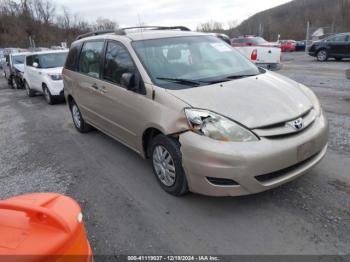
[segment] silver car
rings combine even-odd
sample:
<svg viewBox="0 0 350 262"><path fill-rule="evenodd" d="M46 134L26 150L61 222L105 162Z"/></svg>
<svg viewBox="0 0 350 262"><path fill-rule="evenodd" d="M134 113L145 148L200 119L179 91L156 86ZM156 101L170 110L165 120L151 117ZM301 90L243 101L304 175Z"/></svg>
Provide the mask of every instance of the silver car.
<svg viewBox="0 0 350 262"><path fill-rule="evenodd" d="M63 73L65 93L75 126L82 133L89 131L93 126L139 153L143 158L150 158L155 176L162 188L173 195L182 195L188 191L213 196L233 196L257 193L282 185L306 173L325 156L327 148L328 125L316 95L307 87L275 73L259 68L226 43L214 36L202 33L191 32L182 27L160 28L149 28L120 30L116 32L96 32L82 36L72 45Z"/></svg>

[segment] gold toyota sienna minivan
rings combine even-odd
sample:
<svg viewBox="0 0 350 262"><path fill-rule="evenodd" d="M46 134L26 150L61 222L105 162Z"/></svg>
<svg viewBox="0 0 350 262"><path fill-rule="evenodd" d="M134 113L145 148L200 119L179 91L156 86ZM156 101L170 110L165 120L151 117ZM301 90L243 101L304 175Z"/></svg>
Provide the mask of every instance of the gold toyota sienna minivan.
<svg viewBox="0 0 350 262"><path fill-rule="evenodd" d="M94 127L122 143L151 161L156 179L166 192L179 196L189 191L212 196L233 196L257 193L279 186L304 174L317 164L325 156L327 148L328 125L317 97L309 88L280 75L257 67L233 48L215 36L191 31L184 27L139 27L120 30L89 33L78 37L71 47L63 72L65 96L76 128L83 133Z"/></svg>

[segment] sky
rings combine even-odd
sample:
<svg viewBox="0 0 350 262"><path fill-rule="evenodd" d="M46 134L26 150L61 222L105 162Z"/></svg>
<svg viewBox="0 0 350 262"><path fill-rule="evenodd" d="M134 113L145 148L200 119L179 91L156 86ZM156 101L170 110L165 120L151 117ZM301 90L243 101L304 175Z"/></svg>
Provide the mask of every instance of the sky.
<svg viewBox="0 0 350 262"><path fill-rule="evenodd" d="M90 22L95 21L98 17L108 18L119 23L120 26L134 26L140 24L139 22L149 25L183 25L195 30L198 24L211 20L214 20L222 23L227 27L228 21L234 21L241 22L256 13L285 3L291 0L153 0L149 1L145 0L54 0L58 6L64 5L69 8L72 13L77 13L85 20Z"/></svg>

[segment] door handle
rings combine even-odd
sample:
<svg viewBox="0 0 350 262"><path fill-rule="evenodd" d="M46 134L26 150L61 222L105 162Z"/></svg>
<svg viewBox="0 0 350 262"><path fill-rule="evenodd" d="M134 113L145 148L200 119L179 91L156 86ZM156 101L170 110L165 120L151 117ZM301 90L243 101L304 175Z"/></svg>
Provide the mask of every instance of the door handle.
<svg viewBox="0 0 350 262"><path fill-rule="evenodd" d="M107 90L105 86L102 86L100 89L101 93L105 94L106 92L107 94Z"/></svg>
<svg viewBox="0 0 350 262"><path fill-rule="evenodd" d="M96 90L100 89L99 88L97 84L95 82L91 87L95 89Z"/></svg>

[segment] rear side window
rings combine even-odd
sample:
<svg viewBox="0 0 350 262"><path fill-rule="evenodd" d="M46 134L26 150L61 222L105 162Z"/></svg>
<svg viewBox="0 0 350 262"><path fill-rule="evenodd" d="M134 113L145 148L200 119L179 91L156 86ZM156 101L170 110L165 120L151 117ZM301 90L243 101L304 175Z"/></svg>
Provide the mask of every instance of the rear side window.
<svg viewBox="0 0 350 262"><path fill-rule="evenodd" d="M346 42L346 40L347 36L345 35L339 35L341 36L336 36L331 38L326 41L328 42Z"/></svg>
<svg viewBox="0 0 350 262"><path fill-rule="evenodd" d="M98 78L100 77L101 65L101 59L104 45L104 41L97 41L93 42L86 42L83 47L81 53L79 61L79 72L86 74L93 77Z"/></svg>
<svg viewBox="0 0 350 262"><path fill-rule="evenodd" d="M26 65L28 66L32 66L33 64L33 56L27 56L26 59Z"/></svg>
<svg viewBox="0 0 350 262"><path fill-rule="evenodd" d="M135 67L131 57L126 48L120 44L113 42L109 42L107 47L105 61L103 78L108 81L118 84L120 84L122 74L127 73L135 73Z"/></svg>
<svg viewBox="0 0 350 262"><path fill-rule="evenodd" d="M65 68L69 70L75 71L77 70L78 60L81 48L81 44L80 43L72 46L67 57L66 64L65 63Z"/></svg>

